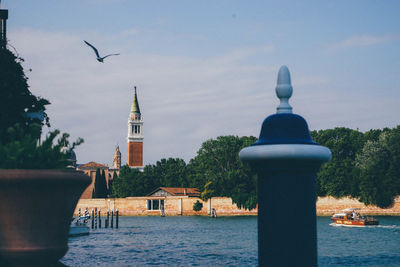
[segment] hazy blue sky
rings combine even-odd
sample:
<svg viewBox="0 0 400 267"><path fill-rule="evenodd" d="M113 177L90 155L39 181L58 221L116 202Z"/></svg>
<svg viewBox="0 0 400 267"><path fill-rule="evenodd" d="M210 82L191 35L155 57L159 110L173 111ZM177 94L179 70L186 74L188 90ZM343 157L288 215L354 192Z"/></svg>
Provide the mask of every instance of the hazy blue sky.
<svg viewBox="0 0 400 267"><path fill-rule="evenodd" d="M304 117L312 130L343 126L364 131L374 128L393 127L400 123L400 1L190 1L74 0L42 1L2 0L2 7L9 9L8 39L25 60L24 67L33 71L27 73L32 92L50 100L49 113L52 127L71 134L73 138L82 137L86 140L76 151L79 163L93 161L111 164L115 146L119 143L124 163L126 159L127 121L133 96L133 85L138 86L138 95L144 122L144 160L146 164L167 157L193 158L203 141L222 135L258 135L263 118L275 112L279 101L275 96L276 76L280 65L287 65L291 72L294 92L290 101L294 112ZM92 51L82 41L88 40L99 49L101 54L121 52L121 56L107 58L103 64L97 62Z"/></svg>

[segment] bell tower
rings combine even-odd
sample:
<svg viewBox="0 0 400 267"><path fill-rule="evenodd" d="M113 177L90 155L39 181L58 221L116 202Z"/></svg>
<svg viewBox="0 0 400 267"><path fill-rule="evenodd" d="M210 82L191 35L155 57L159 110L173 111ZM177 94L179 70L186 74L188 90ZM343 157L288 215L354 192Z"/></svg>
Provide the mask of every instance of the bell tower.
<svg viewBox="0 0 400 267"><path fill-rule="evenodd" d="M120 169L121 167L121 153L119 149L119 146L117 146L116 149L113 159L113 168L116 169Z"/></svg>
<svg viewBox="0 0 400 267"><path fill-rule="evenodd" d="M127 164L132 168L136 168L143 169L143 134L142 136L143 121L140 110L137 96L136 85L134 88L135 92L134 93L134 97L128 121L128 125L127 148Z"/></svg>

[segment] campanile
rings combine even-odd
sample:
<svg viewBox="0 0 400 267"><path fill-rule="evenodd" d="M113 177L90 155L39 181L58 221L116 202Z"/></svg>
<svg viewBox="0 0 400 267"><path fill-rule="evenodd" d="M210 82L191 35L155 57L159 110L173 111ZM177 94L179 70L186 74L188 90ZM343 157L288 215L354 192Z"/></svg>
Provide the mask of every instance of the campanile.
<svg viewBox="0 0 400 267"><path fill-rule="evenodd" d="M143 121L140 110L137 96L136 85L134 88L135 92L134 93L134 97L128 121L128 125L127 148L127 164L132 168L136 168L143 169L143 134L142 136Z"/></svg>

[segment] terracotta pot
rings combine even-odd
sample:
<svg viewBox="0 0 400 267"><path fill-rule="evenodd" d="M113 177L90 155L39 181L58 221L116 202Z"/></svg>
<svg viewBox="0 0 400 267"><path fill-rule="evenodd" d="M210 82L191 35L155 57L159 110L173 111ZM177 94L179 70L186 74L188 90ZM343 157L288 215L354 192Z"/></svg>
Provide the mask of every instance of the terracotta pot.
<svg viewBox="0 0 400 267"><path fill-rule="evenodd" d="M70 224L74 209L83 191L91 182L91 178L76 170L21 170L0 170L0 259L15 265L34 265L51 266L64 256L68 249L67 243Z"/></svg>

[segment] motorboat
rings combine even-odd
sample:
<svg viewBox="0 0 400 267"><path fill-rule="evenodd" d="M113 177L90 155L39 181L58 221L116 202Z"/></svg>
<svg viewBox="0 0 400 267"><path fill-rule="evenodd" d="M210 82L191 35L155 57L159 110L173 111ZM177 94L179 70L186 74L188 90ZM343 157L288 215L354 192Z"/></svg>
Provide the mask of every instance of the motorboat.
<svg viewBox="0 0 400 267"><path fill-rule="evenodd" d="M86 221L88 220L81 220L81 218L77 217L79 218L73 218L73 219L70 226L69 234L70 238L72 236L76 236L89 235L90 229L86 224Z"/></svg>
<svg viewBox="0 0 400 267"><path fill-rule="evenodd" d="M360 208L348 208L343 210L339 213L334 214L331 218L335 225L339 225L351 227L361 227L374 225L378 225L380 223L375 218L367 216L363 216L359 213Z"/></svg>

